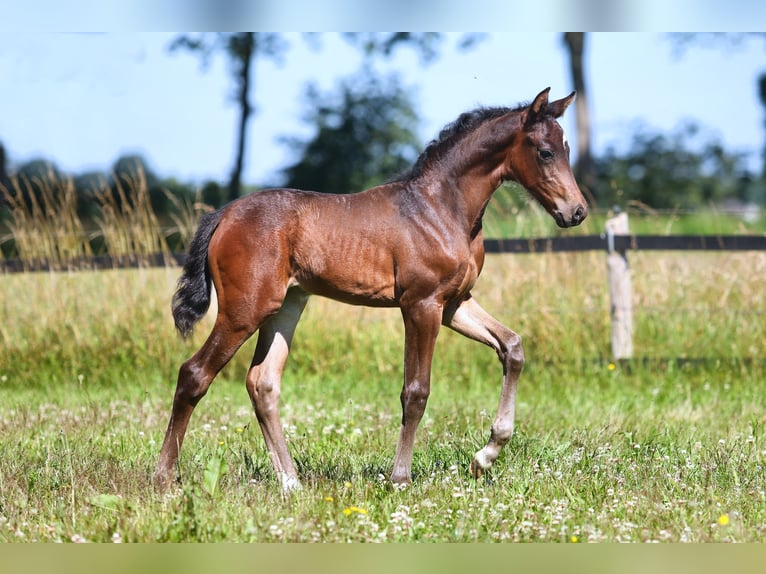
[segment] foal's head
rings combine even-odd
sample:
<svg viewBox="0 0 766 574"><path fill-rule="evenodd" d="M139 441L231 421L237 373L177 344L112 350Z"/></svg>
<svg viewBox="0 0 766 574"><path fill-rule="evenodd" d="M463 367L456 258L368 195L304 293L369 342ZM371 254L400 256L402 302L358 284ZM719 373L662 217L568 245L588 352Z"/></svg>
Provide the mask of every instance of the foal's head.
<svg viewBox="0 0 766 574"><path fill-rule="evenodd" d="M569 164L569 145L562 129L556 119L560 117L575 97L574 92L565 98L548 103L549 88L540 93L529 106L522 111L523 128L519 137L515 138L508 155L511 170L516 181L526 188L556 221L560 227L570 227L580 224L587 215L587 204L576 183Z"/></svg>

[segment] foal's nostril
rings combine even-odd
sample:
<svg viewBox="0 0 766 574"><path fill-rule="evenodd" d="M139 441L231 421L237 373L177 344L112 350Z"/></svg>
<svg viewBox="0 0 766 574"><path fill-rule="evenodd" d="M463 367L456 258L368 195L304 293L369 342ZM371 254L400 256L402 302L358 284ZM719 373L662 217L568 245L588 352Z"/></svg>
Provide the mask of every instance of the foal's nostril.
<svg viewBox="0 0 766 574"><path fill-rule="evenodd" d="M573 214L572 219L574 226L580 223L586 218L587 214L587 210L581 205L577 207L577 208Z"/></svg>

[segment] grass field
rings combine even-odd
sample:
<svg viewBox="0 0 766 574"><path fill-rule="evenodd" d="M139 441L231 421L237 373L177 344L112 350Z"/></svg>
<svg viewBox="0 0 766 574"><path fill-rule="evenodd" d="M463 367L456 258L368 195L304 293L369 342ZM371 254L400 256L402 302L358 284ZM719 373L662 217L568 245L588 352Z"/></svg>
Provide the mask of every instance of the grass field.
<svg viewBox="0 0 766 574"><path fill-rule="evenodd" d="M195 413L181 458L182 485L168 495L155 494L149 482L169 413L177 369L204 339L212 317L208 316L187 343L174 334L168 303L179 270L169 269L0 276L0 541L562 541L762 541L766 535L766 443L765 422L766 254L632 254L636 353L651 360L615 364L609 361L609 311L603 254L573 255L491 256L474 293L482 305L524 337L527 362L520 384L516 434L490 472L477 482L468 477L467 466L474 452L485 443L499 394L501 368L493 352L444 329L437 344L431 397L416 443L413 485L397 490L387 480L400 421L402 334L398 312L350 307L319 299L312 300L299 327L284 383L280 413L305 489L284 498L274 477L243 383L254 342L249 343L225 369ZM706 359L678 363L677 357Z"/></svg>

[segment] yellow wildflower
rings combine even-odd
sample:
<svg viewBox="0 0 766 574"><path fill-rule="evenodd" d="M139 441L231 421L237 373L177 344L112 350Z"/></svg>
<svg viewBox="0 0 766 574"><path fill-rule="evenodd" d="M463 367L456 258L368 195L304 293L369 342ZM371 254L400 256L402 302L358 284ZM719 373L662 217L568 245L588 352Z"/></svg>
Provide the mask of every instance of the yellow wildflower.
<svg viewBox="0 0 766 574"><path fill-rule="evenodd" d="M728 514L722 514L718 519L718 524L722 526L724 526L728 525L730 521L729 516Z"/></svg>
<svg viewBox="0 0 766 574"><path fill-rule="evenodd" d="M343 514L347 516L351 515L352 513L356 513L364 515L368 514L366 513L368 512L364 509L356 506L350 506L352 507L348 507L343 510Z"/></svg>
<svg viewBox="0 0 766 574"><path fill-rule="evenodd" d="M333 502L334 498L331 496L327 496L323 499L327 502Z"/></svg>
<svg viewBox="0 0 766 574"><path fill-rule="evenodd" d="M580 540L579 539L576 535L572 535L569 542L576 543Z"/></svg>
<svg viewBox="0 0 766 574"><path fill-rule="evenodd" d="M609 371L613 371L616 369L616 365L614 363L610 362L607 367L607 368Z"/></svg>

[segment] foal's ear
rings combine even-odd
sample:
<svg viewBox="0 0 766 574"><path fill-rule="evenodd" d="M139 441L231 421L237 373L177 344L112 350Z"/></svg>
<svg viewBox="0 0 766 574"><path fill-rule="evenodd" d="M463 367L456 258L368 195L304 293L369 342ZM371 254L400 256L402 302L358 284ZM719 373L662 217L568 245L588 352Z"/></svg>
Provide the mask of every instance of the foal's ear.
<svg viewBox="0 0 766 574"><path fill-rule="evenodd" d="M570 95L566 97L548 104L548 111L556 118L561 117L567 108L574 100L576 95L574 90Z"/></svg>
<svg viewBox="0 0 766 574"><path fill-rule="evenodd" d="M528 107L526 111L526 116L524 122L525 127L533 125L545 111L548 104L548 95L551 88L549 87L538 94L533 101Z"/></svg>

